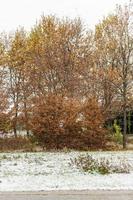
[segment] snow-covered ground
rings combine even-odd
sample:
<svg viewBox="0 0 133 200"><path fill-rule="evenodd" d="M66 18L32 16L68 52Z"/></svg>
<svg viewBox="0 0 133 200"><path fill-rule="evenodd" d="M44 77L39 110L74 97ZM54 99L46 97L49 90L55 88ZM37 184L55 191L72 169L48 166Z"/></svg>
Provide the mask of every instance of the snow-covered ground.
<svg viewBox="0 0 133 200"><path fill-rule="evenodd" d="M83 173L78 169L69 165L70 161L70 158L76 158L79 154L83 154L86 152L77 152L61 153L63 152L57 153L49 153L47 152L43 153L0 153L0 191L31 191L54 190L76 190L107 189L117 190L122 189L133 189L133 169L130 174L114 174L104 175ZM101 152L89 153L95 156L114 156L114 160L117 156L126 158L133 166L133 152L129 152Z"/></svg>

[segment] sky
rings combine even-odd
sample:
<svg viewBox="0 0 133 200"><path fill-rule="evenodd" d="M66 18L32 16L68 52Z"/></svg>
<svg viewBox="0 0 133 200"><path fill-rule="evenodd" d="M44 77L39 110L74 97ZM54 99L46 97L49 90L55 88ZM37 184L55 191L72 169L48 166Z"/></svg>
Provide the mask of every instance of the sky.
<svg viewBox="0 0 133 200"><path fill-rule="evenodd" d="M0 32L5 31L7 32L12 31L16 29L20 26L23 26L28 30L35 24L38 19L39 21L41 14L47 15L51 15L49 14L55 15L58 17L68 17L70 18L81 17L85 24L91 28L93 28L95 25L97 23L105 16L109 13L113 12L115 8L116 4L118 4L123 5L129 2L128 0L0 0Z"/></svg>

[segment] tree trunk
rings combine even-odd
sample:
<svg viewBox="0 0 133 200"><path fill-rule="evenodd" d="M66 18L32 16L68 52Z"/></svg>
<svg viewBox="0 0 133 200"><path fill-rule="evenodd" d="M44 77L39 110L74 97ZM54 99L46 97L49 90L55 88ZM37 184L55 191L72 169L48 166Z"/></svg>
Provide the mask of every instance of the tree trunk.
<svg viewBox="0 0 133 200"><path fill-rule="evenodd" d="M25 122L25 126L27 135L28 138L29 136L29 131L28 118L27 105L26 100L26 96L24 99L24 110L25 120L24 118Z"/></svg>
<svg viewBox="0 0 133 200"><path fill-rule="evenodd" d="M27 134L28 139L30 135L29 132L28 127L26 131L27 133Z"/></svg>
<svg viewBox="0 0 133 200"><path fill-rule="evenodd" d="M18 115L17 110L16 110L14 122L13 126L14 134L15 138L17 138L17 119Z"/></svg>
<svg viewBox="0 0 133 200"><path fill-rule="evenodd" d="M124 124L123 133L123 149L126 149L127 143L127 94L126 96L127 92L127 84L125 80L123 83L123 115L124 121L123 119ZM125 77L124 80L126 79Z"/></svg>
<svg viewBox="0 0 133 200"><path fill-rule="evenodd" d="M127 115L126 108L124 108L124 117L123 115L124 119L124 124L123 137L123 149L126 149L127 143Z"/></svg>
<svg viewBox="0 0 133 200"><path fill-rule="evenodd" d="M17 130L15 126L14 129L13 128L15 138L17 138Z"/></svg>

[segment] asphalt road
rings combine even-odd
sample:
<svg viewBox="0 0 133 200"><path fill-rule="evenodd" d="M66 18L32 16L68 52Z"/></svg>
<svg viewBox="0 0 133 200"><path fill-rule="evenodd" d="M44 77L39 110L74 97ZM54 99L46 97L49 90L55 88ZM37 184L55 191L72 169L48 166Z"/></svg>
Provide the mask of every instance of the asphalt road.
<svg viewBox="0 0 133 200"><path fill-rule="evenodd" d="M133 191L55 191L57 192L54 191L50 192L0 192L0 200L133 200Z"/></svg>

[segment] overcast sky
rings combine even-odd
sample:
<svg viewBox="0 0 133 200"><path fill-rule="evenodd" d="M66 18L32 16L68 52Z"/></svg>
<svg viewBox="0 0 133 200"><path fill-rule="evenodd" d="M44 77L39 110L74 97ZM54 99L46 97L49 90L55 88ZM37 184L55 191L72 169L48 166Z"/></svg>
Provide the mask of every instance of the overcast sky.
<svg viewBox="0 0 133 200"><path fill-rule="evenodd" d="M55 14L56 16L61 17L66 16L72 18L77 17L81 17L86 24L90 26L90 28L93 28L96 23L104 16L105 16L109 13L114 10L116 4L118 4L122 5L129 2L127 1L129 0L0 0L0 32L5 30L6 31L10 31L14 30L19 26L23 26L27 29L28 29L35 24L36 20L38 20L42 14L47 15L51 14Z"/></svg>

